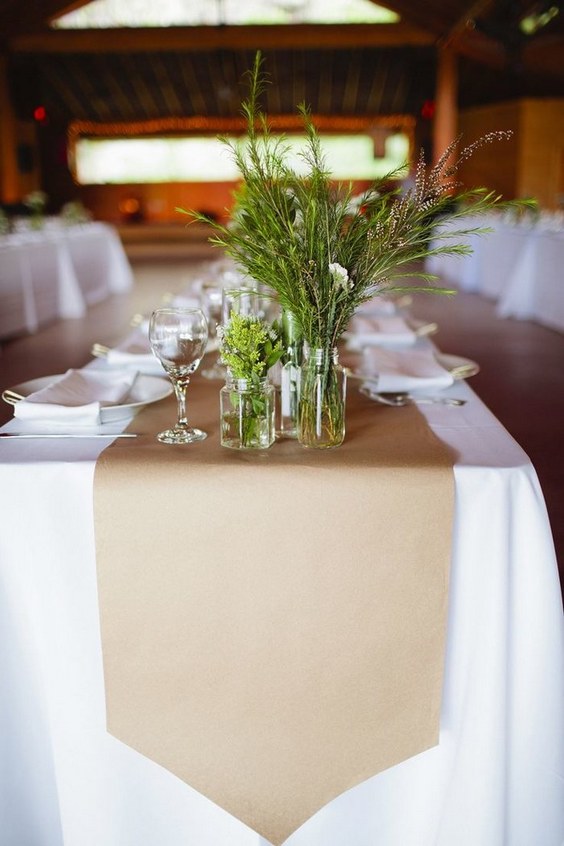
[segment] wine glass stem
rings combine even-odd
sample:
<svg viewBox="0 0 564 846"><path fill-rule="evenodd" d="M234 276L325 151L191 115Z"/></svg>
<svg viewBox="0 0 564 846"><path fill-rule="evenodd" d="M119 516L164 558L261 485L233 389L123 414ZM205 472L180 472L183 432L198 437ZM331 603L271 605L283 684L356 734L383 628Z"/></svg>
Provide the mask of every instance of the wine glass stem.
<svg viewBox="0 0 564 846"><path fill-rule="evenodd" d="M188 379L183 379L181 380L175 380L173 384L178 406L178 419L177 426L181 428L188 428L188 423L186 415L186 393L189 381Z"/></svg>

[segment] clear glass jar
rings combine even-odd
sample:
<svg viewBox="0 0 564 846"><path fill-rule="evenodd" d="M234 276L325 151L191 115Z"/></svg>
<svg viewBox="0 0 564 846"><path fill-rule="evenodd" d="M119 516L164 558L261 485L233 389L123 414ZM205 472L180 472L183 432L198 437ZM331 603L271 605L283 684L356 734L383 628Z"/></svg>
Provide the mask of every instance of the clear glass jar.
<svg viewBox="0 0 564 846"><path fill-rule="evenodd" d="M311 448L330 448L339 446L344 440L345 428L346 373L339 364L337 349L306 348L304 361L301 370L298 427L298 439L301 445Z"/></svg>
<svg viewBox="0 0 564 846"><path fill-rule="evenodd" d="M274 388L266 378L256 381L229 378L220 392L221 445L233 449L267 449L274 443L275 437L274 419L275 401Z"/></svg>
<svg viewBox="0 0 564 846"><path fill-rule="evenodd" d="M281 359L280 382L280 429L282 437L297 438L298 423L300 372L303 356L303 339L293 314L285 309L282 315L282 334L285 353Z"/></svg>

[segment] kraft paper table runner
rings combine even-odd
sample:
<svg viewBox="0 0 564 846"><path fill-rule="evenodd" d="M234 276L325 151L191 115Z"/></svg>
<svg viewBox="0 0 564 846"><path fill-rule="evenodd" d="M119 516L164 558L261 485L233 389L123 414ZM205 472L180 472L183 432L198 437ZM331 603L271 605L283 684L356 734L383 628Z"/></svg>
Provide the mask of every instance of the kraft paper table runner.
<svg viewBox="0 0 564 846"><path fill-rule="evenodd" d="M209 433L207 441L189 446L165 446L154 441L154 434L174 421L175 408L171 400L146 408L129 427L148 436L109 447L98 461L95 478L95 529L108 725L111 734L166 768L277 845L332 798L373 775L438 743L453 505L452 458L414 407L380 408L352 391L347 407L347 436L344 446L329 452L304 449L287 440L264 452L235 452L219 446L218 384L190 387L189 420Z"/></svg>

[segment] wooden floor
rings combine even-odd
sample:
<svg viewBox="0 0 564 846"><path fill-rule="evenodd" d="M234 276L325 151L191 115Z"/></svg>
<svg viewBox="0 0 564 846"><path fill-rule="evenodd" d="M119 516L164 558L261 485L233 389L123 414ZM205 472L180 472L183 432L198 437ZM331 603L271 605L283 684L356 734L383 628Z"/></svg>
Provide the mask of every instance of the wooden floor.
<svg viewBox="0 0 564 846"><path fill-rule="evenodd" d="M471 385L527 453L535 466L545 495L564 583L564 335L529 322L501 320L496 317L494 304L478 296L461 293L449 298L430 295L415 296L412 312L416 317L437 322L440 328L435 340L443 352L466 356L480 363L482 371L471 380ZM143 255L132 260L137 285L130 294L117 296L93 307L83 319L61 321L44 329L37 334L7 342L0 349L0 389L34 377L62 372L71 367L80 367L90 359L90 347L95 342L112 344L127 332L132 315L137 312L148 313L160 301L163 293L182 289L195 257L177 257L171 260ZM11 418L11 408L0 402L0 424ZM201 251L196 258L201 260L205 253Z"/></svg>

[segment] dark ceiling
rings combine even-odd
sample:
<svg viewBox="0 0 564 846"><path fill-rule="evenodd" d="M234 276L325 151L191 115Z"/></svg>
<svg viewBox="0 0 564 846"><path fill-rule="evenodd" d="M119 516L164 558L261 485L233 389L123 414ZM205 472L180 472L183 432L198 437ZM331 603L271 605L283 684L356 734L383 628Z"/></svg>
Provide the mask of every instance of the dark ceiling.
<svg viewBox="0 0 564 846"><path fill-rule="evenodd" d="M272 80L265 105L270 113L294 113L297 102L306 101L315 113L345 115L419 114L424 102L434 97L437 48L449 47L459 54L459 103L461 107L525 96L564 97L564 17L561 0L552 3L517 0L390 0L384 4L401 14L401 24L389 27L336 27L214 28L210 36L203 29L177 28L162 31L101 31L95 34L48 30L49 16L82 4L50 0L0 0L3 52L7 54L13 102L19 116L29 118L38 104L44 105L51 120L62 125L74 119L101 121L134 120L198 115L229 116L237 114L242 93L241 78L252 62L256 47L264 49L267 70ZM526 14L541 14L552 8L552 20L532 35L523 35L519 22Z"/></svg>
<svg viewBox="0 0 564 846"><path fill-rule="evenodd" d="M11 68L12 88L19 117L30 118L39 99L53 120L64 121L70 118L107 122L201 115L225 117L238 115L245 90L242 79L254 60L254 51L224 50L198 53L178 52L43 55L14 57ZM294 114L298 103L305 102L318 114L358 115L418 114L424 101L434 96L435 61L432 48L362 49L352 50L266 51L264 67L271 81L266 90L264 107L271 114Z"/></svg>

